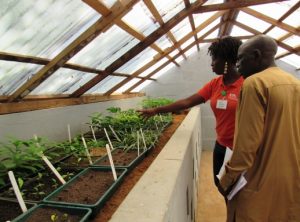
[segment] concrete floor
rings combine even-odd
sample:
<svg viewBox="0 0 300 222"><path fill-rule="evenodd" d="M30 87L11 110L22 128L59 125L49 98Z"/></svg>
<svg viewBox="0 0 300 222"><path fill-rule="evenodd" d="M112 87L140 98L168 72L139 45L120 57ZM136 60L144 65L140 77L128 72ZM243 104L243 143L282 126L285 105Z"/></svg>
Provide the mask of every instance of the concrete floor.
<svg viewBox="0 0 300 222"><path fill-rule="evenodd" d="M226 222L226 209L225 202L223 198L215 186L213 181L212 166L212 151L202 151L200 165L199 193L198 194L198 207L197 222Z"/></svg>

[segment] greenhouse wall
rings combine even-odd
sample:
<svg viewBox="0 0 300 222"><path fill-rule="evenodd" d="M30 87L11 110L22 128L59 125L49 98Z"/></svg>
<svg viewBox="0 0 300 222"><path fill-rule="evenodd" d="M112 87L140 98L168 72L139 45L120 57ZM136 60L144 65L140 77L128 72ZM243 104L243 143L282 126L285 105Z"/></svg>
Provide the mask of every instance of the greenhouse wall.
<svg viewBox="0 0 300 222"><path fill-rule="evenodd" d="M154 82L146 87L143 91L147 96L156 97L164 97L176 99L182 99L187 97L197 92L201 88L209 81L217 76L212 72L211 67L211 59L209 55L207 55L207 47L202 47L199 53L195 53L190 56L187 60L183 60L180 64L182 66L178 67L174 66L167 71L161 76L159 77L157 82ZM215 131L215 119L210 107L209 102L201 105L202 138L203 144L203 149L213 149L215 141L216 136ZM291 73L300 79L300 71L296 71L295 67L291 66L283 61L279 60L275 63L283 69Z"/></svg>
<svg viewBox="0 0 300 222"><path fill-rule="evenodd" d="M67 125L70 123L71 135L74 136L82 132L89 130L87 124L90 120L89 116L94 113L97 112L107 113L106 109L113 106L123 108L121 109L137 108L145 97L138 97L134 98L117 100L88 104L70 106L25 112L4 115L0 115L0 141L5 142L11 136L20 139L28 139L33 137L33 133L41 137L45 137L52 141L62 141L68 139L68 134Z"/></svg>
<svg viewBox="0 0 300 222"><path fill-rule="evenodd" d="M200 160L202 147L201 136L201 126L200 107L195 107L189 113L170 139L163 149L124 200L112 217L110 222L130 222L134 221L143 222L190 222L195 221L195 215L197 211L197 196Z"/></svg>

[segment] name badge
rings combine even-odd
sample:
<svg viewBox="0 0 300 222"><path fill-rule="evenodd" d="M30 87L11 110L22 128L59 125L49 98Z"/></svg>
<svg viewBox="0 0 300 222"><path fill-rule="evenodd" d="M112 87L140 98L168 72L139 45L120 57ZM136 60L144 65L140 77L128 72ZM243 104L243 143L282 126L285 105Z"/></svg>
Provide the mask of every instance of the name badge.
<svg viewBox="0 0 300 222"><path fill-rule="evenodd" d="M221 109L226 110L228 101L226 100L219 100L221 99L217 100L216 108L219 109Z"/></svg>

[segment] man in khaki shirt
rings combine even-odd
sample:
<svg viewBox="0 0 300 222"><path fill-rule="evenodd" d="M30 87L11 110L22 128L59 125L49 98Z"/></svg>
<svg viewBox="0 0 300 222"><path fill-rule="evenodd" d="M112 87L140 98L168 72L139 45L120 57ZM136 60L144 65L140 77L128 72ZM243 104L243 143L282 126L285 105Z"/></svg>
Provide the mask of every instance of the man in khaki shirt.
<svg viewBox="0 0 300 222"><path fill-rule="evenodd" d="M239 71L244 76L245 80L241 90L236 119L234 146L232 158L226 166L226 174L220 179L220 185L226 195L228 193L244 171L247 184L227 203L227 222L300 222L300 81L290 74L276 67L274 59L277 50L277 46L274 40L264 35L259 35L247 41L239 48L238 57L238 65Z"/></svg>

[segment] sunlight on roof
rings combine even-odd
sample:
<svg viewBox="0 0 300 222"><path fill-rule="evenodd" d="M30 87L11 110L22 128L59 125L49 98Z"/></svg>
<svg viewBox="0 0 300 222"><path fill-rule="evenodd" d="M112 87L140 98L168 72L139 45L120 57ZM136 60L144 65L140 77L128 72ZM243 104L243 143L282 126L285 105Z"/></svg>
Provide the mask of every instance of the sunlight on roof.
<svg viewBox="0 0 300 222"><path fill-rule="evenodd" d="M153 56L157 54L157 52L151 48L149 47L143 51L132 59L115 71L118 72L130 74L131 74L136 71L143 66L149 62L153 60Z"/></svg>
<svg viewBox="0 0 300 222"><path fill-rule="evenodd" d="M235 25L234 25L230 34L230 36L236 36L234 37L241 36L246 36L253 35L253 34Z"/></svg>
<svg viewBox="0 0 300 222"><path fill-rule="evenodd" d="M139 75L140 77L144 77L148 75L155 70L165 63L165 62L169 61L168 59L164 57L165 58L163 58L159 61L155 63L155 64Z"/></svg>
<svg viewBox="0 0 300 222"><path fill-rule="evenodd" d="M283 47L278 46L277 52L275 56L275 57L287 52L287 50L282 48Z"/></svg>
<svg viewBox="0 0 300 222"><path fill-rule="evenodd" d="M108 30L104 33L99 35L95 40L90 43L82 50L70 60L70 62L82 65L88 66L99 69L104 69L120 57L139 42L139 41L134 38L126 32L117 26L115 25Z"/></svg>
<svg viewBox="0 0 300 222"><path fill-rule="evenodd" d="M165 35L163 36L156 41L155 44L156 44L163 50L164 50L169 47L173 46L173 45L170 39Z"/></svg>
<svg viewBox="0 0 300 222"><path fill-rule="evenodd" d="M129 82L125 84L117 90L116 89L115 93L122 93L124 92L135 84L141 80L142 79L135 78L129 81Z"/></svg>
<svg viewBox="0 0 300 222"><path fill-rule="evenodd" d="M12 94L15 90L31 78L32 76L38 72L38 71L42 66L40 65L24 63L16 62L4 61L0 60L0 95L8 95Z"/></svg>
<svg viewBox="0 0 300 222"><path fill-rule="evenodd" d="M278 39L283 36L287 34L287 33L289 33L284 30L280 28L276 27L275 26L272 30L267 33L267 35L275 39Z"/></svg>
<svg viewBox="0 0 300 222"><path fill-rule="evenodd" d="M156 79L162 76L163 75L172 68L176 66L172 63L171 63L169 64L162 69L154 75L153 74L152 78Z"/></svg>
<svg viewBox="0 0 300 222"><path fill-rule="evenodd" d="M292 55L286 56L280 59L286 62L291 65L295 66L297 69L300 68L300 56L294 54L290 54Z"/></svg>
<svg viewBox="0 0 300 222"><path fill-rule="evenodd" d="M186 48L188 46L195 41L194 36L193 36L190 38L181 45L182 49Z"/></svg>
<svg viewBox="0 0 300 222"><path fill-rule="evenodd" d="M185 8L184 2L181 0L152 0L153 3L159 12L162 17L164 22L166 22L179 12Z"/></svg>
<svg viewBox="0 0 300 222"><path fill-rule="evenodd" d="M296 28L300 26L300 8L298 8L295 12L288 16L287 18L283 20L283 23L285 23Z"/></svg>
<svg viewBox="0 0 300 222"><path fill-rule="evenodd" d="M283 41L283 43L287 44L288 45L294 47L296 47L300 46L300 37L295 35L293 35Z"/></svg>
<svg viewBox="0 0 300 222"><path fill-rule="evenodd" d="M104 4L110 8L118 1L116 0L102 0Z"/></svg>
<svg viewBox="0 0 300 222"><path fill-rule="evenodd" d="M66 0L61 1L42 0L44 1L29 0L23 1L15 0L1 2L0 19L0 51L44 57L49 58L53 58L68 45L97 20L101 17L97 12L81 1Z"/></svg>
<svg viewBox="0 0 300 222"><path fill-rule="evenodd" d="M103 94L125 79L127 77L111 76L107 76L106 78L96 85L86 92L85 94Z"/></svg>
<svg viewBox="0 0 300 222"><path fill-rule="evenodd" d="M191 32L192 30L190 23L188 18L185 18L184 20L179 23L173 28L170 30L171 32L175 37L177 41L179 40L186 35L186 34Z"/></svg>
<svg viewBox="0 0 300 222"><path fill-rule="evenodd" d="M206 1L203 5L207 5L218 4L223 3L223 0L210 0Z"/></svg>
<svg viewBox="0 0 300 222"><path fill-rule="evenodd" d="M134 6L132 10L123 17L122 20L127 23L135 29L140 32L147 36L154 31L159 27L160 27L153 17L153 16L149 10L145 5L143 2L140 2Z"/></svg>
<svg viewBox="0 0 300 222"><path fill-rule="evenodd" d="M144 88L153 82L154 81L148 80L145 81L141 84L131 91L132 92L139 92Z"/></svg>
<svg viewBox="0 0 300 222"><path fill-rule="evenodd" d="M215 12L204 12L206 13L201 13L193 14L194 21L195 25L195 27L197 27L201 24L206 20L210 18L211 16L215 14Z"/></svg>
<svg viewBox="0 0 300 222"><path fill-rule="evenodd" d="M219 30L218 29L214 31L206 37L204 38L207 39L213 39L218 37L218 34Z"/></svg>
<svg viewBox="0 0 300 222"><path fill-rule="evenodd" d="M169 55L172 57L173 57L178 54L179 54L179 50L177 49L173 50Z"/></svg>
<svg viewBox="0 0 300 222"><path fill-rule="evenodd" d="M29 94L32 95L41 95L62 94L68 94L73 92L76 90L85 83L91 79L96 76L96 74L86 73L74 70L69 69L61 68L43 82L35 89Z"/></svg>
<svg viewBox="0 0 300 222"><path fill-rule="evenodd" d="M194 55L194 53L198 52L196 45L195 46L185 52L185 55L188 57Z"/></svg>
<svg viewBox="0 0 300 222"><path fill-rule="evenodd" d="M257 18L245 13L241 11L240 11L236 20L239 22L244 24L250 27L259 31L260 32L264 32L270 25L270 24L263 21Z"/></svg>
<svg viewBox="0 0 300 222"><path fill-rule="evenodd" d="M211 29L215 26L220 23L220 18L217 19L211 23L203 29L197 33L198 38L200 38Z"/></svg>

